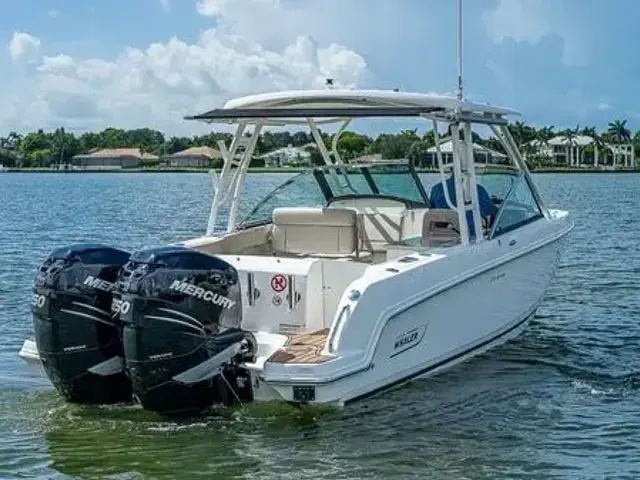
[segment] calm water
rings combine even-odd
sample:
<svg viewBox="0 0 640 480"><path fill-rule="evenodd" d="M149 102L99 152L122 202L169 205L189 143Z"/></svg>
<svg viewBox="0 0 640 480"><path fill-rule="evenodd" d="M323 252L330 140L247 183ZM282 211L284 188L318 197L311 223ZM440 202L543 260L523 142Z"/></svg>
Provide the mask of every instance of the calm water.
<svg viewBox="0 0 640 480"><path fill-rule="evenodd" d="M556 279L536 319L518 340L438 377L413 383L342 411L300 411L289 407L257 406L189 423L166 422L136 408L90 408L64 405L43 379L29 370L16 354L32 327L27 305L34 268L54 246L81 241L100 241L132 249L202 234L208 214L210 183L206 174L133 174L0 174L0 421L0 478L217 478L277 479L496 478L640 478L640 314L639 289L640 265L638 208L640 203L640 175L539 175L538 181L550 204L571 210L577 223ZM249 192L256 198L285 177L267 174L250 178Z"/></svg>

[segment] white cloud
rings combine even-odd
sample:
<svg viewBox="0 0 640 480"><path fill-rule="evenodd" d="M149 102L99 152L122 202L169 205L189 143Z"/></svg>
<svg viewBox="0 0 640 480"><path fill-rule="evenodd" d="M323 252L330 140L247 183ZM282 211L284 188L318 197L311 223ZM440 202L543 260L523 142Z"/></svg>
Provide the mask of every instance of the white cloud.
<svg viewBox="0 0 640 480"><path fill-rule="evenodd" d="M161 8L166 12L168 12L170 9L170 0L159 0Z"/></svg>
<svg viewBox="0 0 640 480"><path fill-rule="evenodd" d="M482 15L487 29L487 33L493 42L502 42L506 38L511 38L516 41L520 42L524 41L534 44L551 32L551 27L546 14L550 5L548 0L500 0L495 10L487 11Z"/></svg>
<svg viewBox="0 0 640 480"><path fill-rule="evenodd" d="M220 7L220 3L224 4L224 0L198 0L196 4L196 9L198 13L204 16L214 16L219 14L221 10Z"/></svg>
<svg viewBox="0 0 640 480"><path fill-rule="evenodd" d="M24 32L14 32L14 33L9 43L9 52L12 59L17 60L25 58L33 58L34 55L38 53L40 46L40 40L36 37Z"/></svg>
<svg viewBox="0 0 640 480"><path fill-rule="evenodd" d="M527 42L534 46L549 35L554 34L562 38L563 46L562 58L564 63L568 65L582 65L586 63L586 56L582 38L578 30L572 25L571 16L564 11L562 2L558 0L499 0L495 9L485 11L482 16L488 36L495 43L503 42L506 38L510 38L517 42Z"/></svg>
<svg viewBox="0 0 640 480"><path fill-rule="evenodd" d="M352 46L357 45L369 51L377 51L380 44L388 46L391 42L397 47L398 39L388 35L380 35L384 28L391 32L406 28L410 30L415 27L410 24L410 19L417 17L389 4L388 0L356 0L350 1L336 0L197 0L196 11L206 19L210 19L217 29L239 35L250 41L259 43L271 49L283 50L295 37L304 36L312 38L318 42L328 44L334 42Z"/></svg>
<svg viewBox="0 0 640 480"><path fill-rule="evenodd" d="M251 12L251 16L255 16L255 9L280 10L281 8L280 0L246 0L242 2L238 2L238 0L197 0L196 9L198 13L204 16L216 16L236 18L244 16L250 16L246 12Z"/></svg>
<svg viewBox="0 0 640 480"><path fill-rule="evenodd" d="M96 129L111 125L127 128L151 126L173 133L194 133L194 123L183 121L183 116L219 106L230 97L273 90L323 87L326 77L332 77L338 85L353 87L360 85L368 75L367 64L361 55L337 43L320 46L308 37L300 36L293 39L283 49L268 48L233 32L230 27L206 29L193 45L174 37L164 42L154 43L144 49L125 47L115 59L81 59L62 54L41 57L27 72L27 76L12 101L14 116L0 120L0 130L64 127L71 129ZM22 58L28 48L40 47L39 40L23 32L14 36L11 48L12 58ZM225 9L224 1L219 1L214 8ZM259 3L267 0L253 0Z"/></svg>

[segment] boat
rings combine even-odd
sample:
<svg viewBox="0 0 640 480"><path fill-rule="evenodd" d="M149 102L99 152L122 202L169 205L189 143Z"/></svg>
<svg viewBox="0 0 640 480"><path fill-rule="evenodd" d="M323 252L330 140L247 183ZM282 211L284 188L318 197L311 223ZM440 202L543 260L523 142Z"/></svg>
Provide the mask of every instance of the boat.
<svg viewBox="0 0 640 480"><path fill-rule="evenodd" d="M507 127L506 116L516 113L510 109L462 101L454 97L392 91L328 89L253 95L230 101L221 108L189 118L210 123L236 124L232 145L219 144L225 162L218 176L207 229L204 236L131 253L99 244L72 245L55 250L38 270L33 300L36 337L26 341L20 354L29 361L40 361L57 389L71 401L92 402L120 401L134 397L146 408L162 413L197 411L214 402L278 401L343 405L419 376L432 375L515 337L535 313L554 274L564 240L574 225L567 211L548 209ZM430 120L435 133L444 123L454 144L453 160L446 164L438 154L440 185L454 178L453 196L444 188L447 206L436 208L410 161L351 163L342 160L337 148L338 140L353 118L392 117ZM292 176L240 218L247 171L262 127L307 123L325 163ZM488 173L499 187L489 192L497 213L488 223L481 215L477 184L485 184L471 153L471 127L489 127L502 144L510 163ZM333 122L341 124L330 148L325 146L318 125ZM436 147L447 140L435 135Z"/></svg>
<svg viewBox="0 0 640 480"><path fill-rule="evenodd" d="M333 88L265 93L230 100L220 108L191 116L187 120L236 126L231 144L218 143L224 160L221 171L213 174L214 193L207 227L202 236L133 252L100 244L79 244L59 247L37 269L32 301L35 336L25 341L20 354L26 361L39 363L60 395L67 401L81 403L135 402L160 415L198 414L212 406L274 401L345 406L419 377L437 374L516 337L533 317L553 279L566 238L574 226L568 211L548 208L508 128L514 109L467 101L461 94L439 95L398 91ZM438 181L428 192L410 161L378 161L351 163L340 157L338 140L354 119L381 118L413 119L431 125L437 153ZM293 175L250 209L243 210L247 174L259 135L265 127L308 126L324 162ZM502 145L508 164L482 169L473 159L472 129L489 129ZM319 126L336 126L330 146L325 144ZM439 145L451 140L453 155L445 162ZM437 133L446 127L446 139Z"/></svg>

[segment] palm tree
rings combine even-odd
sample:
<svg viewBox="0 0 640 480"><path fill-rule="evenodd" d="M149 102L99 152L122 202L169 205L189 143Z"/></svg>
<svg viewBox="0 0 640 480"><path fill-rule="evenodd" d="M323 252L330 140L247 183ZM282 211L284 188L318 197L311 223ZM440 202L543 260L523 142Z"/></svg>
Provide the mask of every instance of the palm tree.
<svg viewBox="0 0 640 480"><path fill-rule="evenodd" d="M538 144L539 150L548 150L549 142L555 135L553 126L548 127L543 127L536 131L536 139Z"/></svg>
<svg viewBox="0 0 640 480"><path fill-rule="evenodd" d="M593 153L593 162L596 167L598 163L598 153L599 155L596 139L598 137L598 133L595 127L591 126L592 127L583 127L580 133L580 135L591 138L592 142L587 146L586 150Z"/></svg>
<svg viewBox="0 0 640 480"><path fill-rule="evenodd" d="M539 129L536 133L537 138L541 143L546 145L555 135L554 128L554 126L546 126L548 127L543 127Z"/></svg>
<svg viewBox="0 0 640 480"><path fill-rule="evenodd" d="M508 127L511 132L515 142L519 149L523 142L525 124L521 121L516 121Z"/></svg>
<svg viewBox="0 0 640 480"><path fill-rule="evenodd" d="M616 143L622 143L631 141L631 134L630 130L626 128L627 120L626 119L622 120L616 120L608 124L608 132L611 136L612 140L616 141Z"/></svg>
<svg viewBox="0 0 640 480"><path fill-rule="evenodd" d="M535 135L536 133L534 128L525 124L524 122L520 121L516 121L508 127L519 149L524 145L535 139Z"/></svg>
<svg viewBox="0 0 640 480"><path fill-rule="evenodd" d="M627 120L625 119L621 120L616 120L608 124L608 128L607 132L615 145L619 145L631 142L631 134L630 130L626 128ZM614 166L617 166L619 153L617 150L614 154ZM625 167L627 164L627 158L625 155Z"/></svg>
<svg viewBox="0 0 640 480"><path fill-rule="evenodd" d="M11 131L8 136L5 140L5 148L10 149L17 149L19 144L22 139L22 136L14 131Z"/></svg>
<svg viewBox="0 0 640 480"><path fill-rule="evenodd" d="M631 132L626 127L627 120L626 119L622 120L616 120L608 124L608 132L613 142L617 145L631 142ZM618 166L619 156L620 154L619 149L616 149L614 156L614 166ZM625 167L627 164L627 158L625 155Z"/></svg>

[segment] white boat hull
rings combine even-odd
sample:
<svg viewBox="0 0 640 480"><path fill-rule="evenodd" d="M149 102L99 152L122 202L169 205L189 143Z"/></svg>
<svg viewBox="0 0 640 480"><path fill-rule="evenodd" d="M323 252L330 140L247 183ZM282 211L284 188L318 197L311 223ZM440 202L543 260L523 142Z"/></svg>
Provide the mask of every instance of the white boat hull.
<svg viewBox="0 0 640 480"><path fill-rule="evenodd" d="M541 233L536 226L519 233L517 242L523 243L522 253L510 260L456 283L423 301L417 302L387 320L378 338L368 350L370 356L362 361L352 356L351 363L359 366L347 372L337 366L331 369L333 361L321 366L289 365L285 372L280 368L276 375L268 362L263 373L257 376L257 382L263 390L262 399L294 401L293 385L314 385L315 402L341 405L354 401L411 379L433 375L497 346L517 336L536 312L553 277L564 238L573 225L561 222L548 228L546 242L535 242L536 235ZM416 272L411 281L412 285L428 284L429 269L425 268L423 272ZM506 236L501 247L512 248L513 237ZM361 335L366 337L368 328L363 326ZM403 290L406 296L411 286L407 284ZM286 381L285 375L295 381Z"/></svg>
<svg viewBox="0 0 640 480"><path fill-rule="evenodd" d="M400 275L392 282L383 282L386 295L378 294L376 303L369 310L378 314L359 326L359 331L349 332L346 328L342 335L348 344L350 336L360 340L363 348L339 348L335 359L319 364L275 364L268 361L272 353L283 345L285 336L276 334L257 334L264 354L259 367L252 366L255 401L276 401L297 402L295 389L305 389L314 391L308 402L342 406L416 378L429 376L439 373L516 337L535 313L554 275L564 238L573 226L566 218L553 222L539 222L519 230L513 235L506 235L498 242L482 243L487 261L482 269L471 270L466 262L477 262L478 252L470 251L447 255L431 264ZM20 356L30 363L39 362L35 340L29 339L23 345ZM438 283L443 271L450 271L447 281Z"/></svg>

